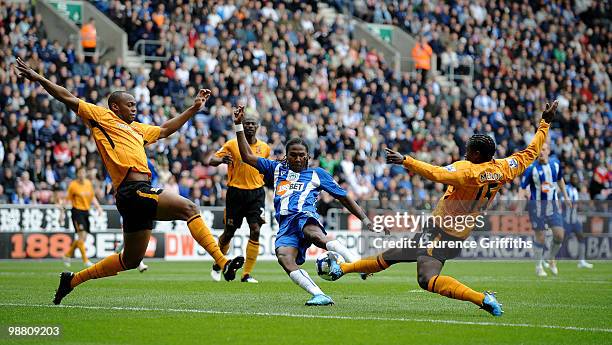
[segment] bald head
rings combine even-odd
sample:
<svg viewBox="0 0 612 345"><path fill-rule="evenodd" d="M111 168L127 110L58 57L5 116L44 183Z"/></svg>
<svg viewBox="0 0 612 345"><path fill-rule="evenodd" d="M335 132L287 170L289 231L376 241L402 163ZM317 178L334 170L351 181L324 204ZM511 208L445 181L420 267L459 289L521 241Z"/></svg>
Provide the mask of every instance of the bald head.
<svg viewBox="0 0 612 345"><path fill-rule="evenodd" d="M108 108L112 111L123 120L128 123L130 123L134 120L136 113L136 102L134 97L129 93L125 91L115 91L109 96L108 101Z"/></svg>

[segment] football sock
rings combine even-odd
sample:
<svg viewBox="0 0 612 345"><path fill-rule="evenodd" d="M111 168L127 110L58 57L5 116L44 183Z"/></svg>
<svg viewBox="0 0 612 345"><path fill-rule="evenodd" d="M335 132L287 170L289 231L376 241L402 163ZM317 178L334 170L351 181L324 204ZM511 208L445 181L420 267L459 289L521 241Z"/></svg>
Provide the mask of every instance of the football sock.
<svg viewBox="0 0 612 345"><path fill-rule="evenodd" d="M375 273L384 270L390 266L383 258L382 253L376 257L372 257L359 260L353 263L343 263L340 265L342 270L345 274L350 273L358 272L359 273Z"/></svg>
<svg viewBox="0 0 612 345"><path fill-rule="evenodd" d="M323 294L322 290L317 286L315 282L311 279L306 271L302 269L298 269L298 270L290 272L289 275L293 282L309 293L314 296L316 295Z"/></svg>
<svg viewBox="0 0 612 345"><path fill-rule="evenodd" d="M83 263L86 263L88 260L86 252L86 248L84 242L80 240L78 241L77 242L77 246L79 249L82 257Z"/></svg>
<svg viewBox="0 0 612 345"><path fill-rule="evenodd" d="M579 240L579 260L585 260L585 256L586 248L585 240L583 238L580 242Z"/></svg>
<svg viewBox="0 0 612 345"><path fill-rule="evenodd" d="M545 246L543 243L536 242L534 239L533 245L534 257L536 261L536 265L541 265L541 262Z"/></svg>
<svg viewBox="0 0 612 345"><path fill-rule="evenodd" d="M556 257L560 249L562 244L562 240L560 241L556 240L558 239L553 239L553 242L550 249L549 254L549 260L554 260Z"/></svg>
<svg viewBox="0 0 612 345"><path fill-rule="evenodd" d="M337 240L333 240L326 243L326 249L330 251L334 251L340 254L345 260L345 261L349 263L357 261L358 259L347 247L342 244Z"/></svg>
<svg viewBox="0 0 612 345"><path fill-rule="evenodd" d="M255 265L259 251L259 242L251 240L249 240L247 245L246 252L246 257L244 266L243 271L243 276L250 274L252 270Z"/></svg>
<svg viewBox="0 0 612 345"><path fill-rule="evenodd" d="M223 268L228 261L229 261L224 255L221 251L210 231L199 214L193 216L187 220L187 224L191 234L198 243L212 256L216 263L219 267Z"/></svg>
<svg viewBox="0 0 612 345"><path fill-rule="evenodd" d="M65 256L69 258L73 256L74 254L75 249L80 241L79 239L73 241L69 249L65 254Z"/></svg>
<svg viewBox="0 0 612 345"><path fill-rule="evenodd" d="M484 294L473 290L450 276L446 276L436 275L431 278L428 283L428 291L437 293L444 296L451 298L465 301L469 301L481 307L484 299Z"/></svg>
<svg viewBox="0 0 612 345"><path fill-rule="evenodd" d="M117 273L125 270L120 254L112 254L90 267L82 270L75 274L71 281L71 289L86 281L92 279L96 279L116 275Z"/></svg>

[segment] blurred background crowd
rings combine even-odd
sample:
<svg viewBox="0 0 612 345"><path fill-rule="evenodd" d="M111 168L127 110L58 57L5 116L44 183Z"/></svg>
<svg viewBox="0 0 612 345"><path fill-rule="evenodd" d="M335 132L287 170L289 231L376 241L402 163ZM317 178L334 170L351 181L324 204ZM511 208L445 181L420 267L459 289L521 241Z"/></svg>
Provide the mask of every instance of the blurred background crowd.
<svg viewBox="0 0 612 345"><path fill-rule="evenodd" d="M87 129L75 114L46 94L40 86L18 78L11 66L16 56L86 101L106 106L106 96L115 89L132 91L138 103L138 122L159 125L191 105L198 88L210 88L213 95L199 113L175 135L147 147L155 185L174 190L201 205L224 205L227 166L209 167L206 160L233 136L231 110L238 103L247 104L247 112L258 113L261 123L258 137L270 144L274 160L284 157L284 141L299 135L310 144L312 166L324 167L359 200L377 199L436 201L444 188L385 164L383 150L386 146L440 166L463 158L467 139L474 133L487 133L496 139L498 159L523 148L532 140L545 101L560 99L559 113L550 134L552 152L562 161L567 180L576 173L582 183L578 187L582 199L610 199L612 179L611 75L612 37L609 20L610 4L602 1L369 1L329 1L330 5L366 21L396 25L416 37L423 37L437 56L442 70L468 57L474 61L474 84L457 95L424 74L395 74L377 51L353 38L351 24L341 16L329 26L317 11L317 1L238 1L230 0L208 1L92 1L129 34L130 47L140 39L161 40L163 45L145 47L148 54L169 58L154 62L150 72L128 70L121 60L103 63L77 54L74 45L63 46L46 38L45 25L29 4L0 4L0 203L54 203L81 166L87 166L101 204L114 203L111 186ZM517 198L518 180L500 191L502 199Z"/></svg>

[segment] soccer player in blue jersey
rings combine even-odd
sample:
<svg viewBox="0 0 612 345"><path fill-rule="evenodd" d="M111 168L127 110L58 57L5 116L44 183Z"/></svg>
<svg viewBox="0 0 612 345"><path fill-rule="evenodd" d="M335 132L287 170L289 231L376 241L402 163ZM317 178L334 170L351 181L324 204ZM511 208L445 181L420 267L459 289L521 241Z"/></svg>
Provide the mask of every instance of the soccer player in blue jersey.
<svg viewBox="0 0 612 345"><path fill-rule="evenodd" d="M534 254L536 261L536 274L541 277L548 276L543 267L549 268L554 275L559 274L555 259L560 249L564 236L563 221L559 204L559 198L557 190L557 185L561 192L568 208L572 206L566 191L562 168L558 159L554 157L549 158L550 152L549 144L545 143L542 147L538 160L531 164L523 174L521 182L521 195L525 197L527 186L530 190L529 213L532 226L535 233L534 246ZM542 258L545 247L545 235L544 231L546 225L553 230L553 241L547 257L548 262L544 262Z"/></svg>
<svg viewBox="0 0 612 345"><path fill-rule="evenodd" d="M578 268L593 268L593 265L585 260L586 246L585 240L582 229L582 225L577 215L578 207L579 193L577 187L579 184L579 179L577 174L573 174L570 178L570 183L567 184L566 188L569 199L572 204L572 207L568 207L564 205L563 214L565 231L567 236L568 236L574 233L579 243L579 257Z"/></svg>
<svg viewBox="0 0 612 345"><path fill-rule="evenodd" d="M279 229L275 244L276 255L279 263L294 282L313 296L305 305L312 306L334 304L333 300L325 294L300 266L304 263L306 251L312 243L317 247L337 252L348 262L354 261L356 256L337 240L332 240L327 237L316 209L317 198L321 191L327 191L363 222L365 227L372 231L373 224L362 209L348 196L346 191L338 185L330 174L321 168L308 168L309 153L307 144L300 138L290 139L286 145L286 159L282 161L274 161L259 157L252 152L245 136L242 122L244 115L244 106L240 106L234 112L234 120L241 160L254 167L262 174L267 185L273 185L275 192L274 203Z"/></svg>

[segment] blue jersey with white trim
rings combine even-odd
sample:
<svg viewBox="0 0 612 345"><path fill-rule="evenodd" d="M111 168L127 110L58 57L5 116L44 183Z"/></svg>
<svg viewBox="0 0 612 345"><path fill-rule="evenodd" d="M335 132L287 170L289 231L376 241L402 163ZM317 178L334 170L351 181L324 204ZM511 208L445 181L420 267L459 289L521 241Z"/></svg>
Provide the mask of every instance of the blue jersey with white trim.
<svg viewBox="0 0 612 345"><path fill-rule="evenodd" d="M579 200L579 193L576 187L570 184L566 184L566 191L571 202L573 207L568 209L565 205L563 205L564 213L564 222L568 224L574 224L578 223L577 207L578 205L577 201Z"/></svg>
<svg viewBox="0 0 612 345"><path fill-rule="evenodd" d="M557 202L558 198L557 191L557 182L562 178L563 174L561 164L557 158L551 157L547 164L542 164L537 160L528 167L524 173L521 182L521 188L527 188L528 185L531 193L530 200L538 202L534 203L535 210L532 210L539 216L549 216L558 211Z"/></svg>
<svg viewBox="0 0 612 345"><path fill-rule="evenodd" d="M287 164L262 158L258 158L256 166L259 172L263 174L266 184L273 186L275 191L274 204L276 213L275 217L280 224L280 216L292 215L303 212L309 213L318 218L318 214L316 210L316 204L320 191L324 190L336 198L343 197L347 195L346 191L338 185L330 174L322 168L307 168L298 173L290 170Z"/></svg>

